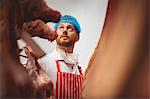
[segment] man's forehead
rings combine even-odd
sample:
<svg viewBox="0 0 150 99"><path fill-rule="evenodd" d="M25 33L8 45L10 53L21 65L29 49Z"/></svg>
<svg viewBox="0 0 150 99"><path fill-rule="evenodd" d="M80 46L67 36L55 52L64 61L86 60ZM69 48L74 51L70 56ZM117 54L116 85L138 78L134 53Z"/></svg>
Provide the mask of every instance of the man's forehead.
<svg viewBox="0 0 150 99"><path fill-rule="evenodd" d="M70 23L66 22L62 22L58 25L61 26L70 26L75 27Z"/></svg>

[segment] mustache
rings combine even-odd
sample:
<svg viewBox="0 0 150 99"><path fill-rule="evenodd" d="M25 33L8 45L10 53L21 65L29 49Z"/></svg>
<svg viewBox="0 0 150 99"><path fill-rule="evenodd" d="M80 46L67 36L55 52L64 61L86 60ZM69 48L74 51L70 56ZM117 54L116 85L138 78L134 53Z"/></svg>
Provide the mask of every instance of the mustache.
<svg viewBox="0 0 150 99"><path fill-rule="evenodd" d="M61 35L60 38L65 37L69 38L69 36L65 35Z"/></svg>

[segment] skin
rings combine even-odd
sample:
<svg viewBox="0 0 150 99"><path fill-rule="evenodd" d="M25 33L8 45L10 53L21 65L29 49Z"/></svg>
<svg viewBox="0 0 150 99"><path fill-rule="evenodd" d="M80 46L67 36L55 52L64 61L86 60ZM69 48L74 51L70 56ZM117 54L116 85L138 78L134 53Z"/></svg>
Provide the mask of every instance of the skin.
<svg viewBox="0 0 150 99"><path fill-rule="evenodd" d="M60 23L56 31L57 35L58 35L56 39L57 45L56 43L56 48L62 49L63 50L68 53L73 53L74 46L75 44L79 39L79 35L78 35L76 30L72 24L63 22L61 23Z"/></svg>

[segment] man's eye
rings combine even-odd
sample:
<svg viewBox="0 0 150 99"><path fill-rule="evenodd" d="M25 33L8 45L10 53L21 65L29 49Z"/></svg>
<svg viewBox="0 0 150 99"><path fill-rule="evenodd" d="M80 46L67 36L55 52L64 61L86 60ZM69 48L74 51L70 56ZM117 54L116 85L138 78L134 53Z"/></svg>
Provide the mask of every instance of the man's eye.
<svg viewBox="0 0 150 99"><path fill-rule="evenodd" d="M60 29L64 27L62 26L59 27Z"/></svg>
<svg viewBox="0 0 150 99"><path fill-rule="evenodd" d="M67 27L68 30L73 30L73 28L71 27Z"/></svg>

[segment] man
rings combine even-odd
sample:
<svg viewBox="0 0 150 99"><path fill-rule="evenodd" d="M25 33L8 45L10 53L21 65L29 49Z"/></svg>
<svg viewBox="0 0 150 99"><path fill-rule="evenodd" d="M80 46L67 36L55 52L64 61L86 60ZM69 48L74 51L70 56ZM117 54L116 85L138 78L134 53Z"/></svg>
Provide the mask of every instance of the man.
<svg viewBox="0 0 150 99"><path fill-rule="evenodd" d="M62 98L64 99L68 98L73 99L78 99L81 97L81 93L83 77L81 68L78 64L78 55L73 52L75 44L79 39L79 36L81 31L80 26L78 22L74 17L69 15L66 15L61 17L59 22L56 24L55 24L54 28L58 36L57 35L56 42L56 49L50 54L48 54L38 60L38 61L40 65L47 73L54 85L54 97L58 98Z"/></svg>
<svg viewBox="0 0 150 99"><path fill-rule="evenodd" d="M56 40L57 44L56 43L56 48L52 54L49 54L38 60L38 61L40 64L45 70L50 77L54 85L54 93L57 98L62 98L64 99L68 97L68 98L75 99L79 98L81 95L82 83L83 77L82 73L81 68L78 64L78 55L73 52L75 43L79 40L79 35L81 30L78 22L74 17L69 15L64 15L66 16L62 16L60 20L54 27L58 36L57 36Z"/></svg>

